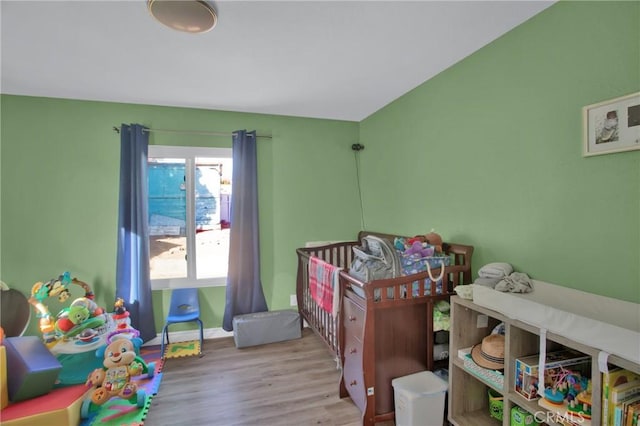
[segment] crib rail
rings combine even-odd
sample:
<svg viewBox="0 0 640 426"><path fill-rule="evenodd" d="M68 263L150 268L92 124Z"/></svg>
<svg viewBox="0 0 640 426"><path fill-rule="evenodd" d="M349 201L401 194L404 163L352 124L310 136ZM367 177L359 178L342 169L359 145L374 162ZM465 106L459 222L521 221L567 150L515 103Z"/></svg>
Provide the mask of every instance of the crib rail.
<svg viewBox="0 0 640 426"><path fill-rule="evenodd" d="M467 271L467 266L463 265L446 266L442 278L442 284L438 285L431 277L437 278L442 273L441 268L432 269L430 277L428 272L388 279L378 280L368 283L364 283L350 275L345 271L340 273L341 287L351 289L366 300L366 304L373 304L377 308L393 307L399 305L405 305L415 303L424 303L424 299L435 301L442 299L447 299L450 295L455 294L453 290L455 286L465 283L463 278Z"/></svg>
<svg viewBox="0 0 640 426"><path fill-rule="evenodd" d="M353 257L352 247L359 244L359 240L343 242L314 247L297 248L296 252L298 257L298 266L296 292L299 314L323 340L333 354L337 356L339 343L338 336L339 329L337 320L329 313L319 307L312 297L309 288L308 266L310 256L315 256L335 266L348 269Z"/></svg>

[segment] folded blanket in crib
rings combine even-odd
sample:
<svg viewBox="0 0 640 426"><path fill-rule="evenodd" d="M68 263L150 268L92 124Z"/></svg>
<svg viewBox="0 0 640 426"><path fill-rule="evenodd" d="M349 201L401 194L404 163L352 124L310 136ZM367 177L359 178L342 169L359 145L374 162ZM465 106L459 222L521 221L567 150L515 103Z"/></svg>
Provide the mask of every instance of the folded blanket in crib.
<svg viewBox="0 0 640 426"><path fill-rule="evenodd" d="M312 297L321 308L335 317L337 317L339 305L339 273L342 268L337 267L314 256L310 256L309 263L309 288Z"/></svg>
<svg viewBox="0 0 640 426"><path fill-rule="evenodd" d="M495 278L502 279L502 278L510 275L513 271L513 267L509 263L499 262L495 262L484 265L478 272L479 277L486 278Z"/></svg>

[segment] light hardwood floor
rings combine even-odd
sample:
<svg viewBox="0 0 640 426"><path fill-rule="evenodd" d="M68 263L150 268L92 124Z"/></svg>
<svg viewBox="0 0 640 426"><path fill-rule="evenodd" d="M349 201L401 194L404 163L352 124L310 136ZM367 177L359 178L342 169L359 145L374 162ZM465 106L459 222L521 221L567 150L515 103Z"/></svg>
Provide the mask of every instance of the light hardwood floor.
<svg viewBox="0 0 640 426"><path fill-rule="evenodd" d="M332 357L320 339L311 331L305 328L301 339L241 349L236 348L232 337L205 340L202 357L192 357L165 360L163 375L158 394L154 397L144 424L148 426L200 425L215 426L250 425L270 426L289 425L329 425L356 426L361 424L360 412L350 398L340 399L338 393L340 374ZM395 422L383 422L376 426L393 426Z"/></svg>

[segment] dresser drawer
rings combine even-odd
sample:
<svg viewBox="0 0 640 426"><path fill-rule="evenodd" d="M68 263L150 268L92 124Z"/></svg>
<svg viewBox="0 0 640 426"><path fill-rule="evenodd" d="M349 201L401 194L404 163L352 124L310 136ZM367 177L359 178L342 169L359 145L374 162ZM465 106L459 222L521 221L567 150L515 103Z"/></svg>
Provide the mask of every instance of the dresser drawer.
<svg viewBox="0 0 640 426"><path fill-rule="evenodd" d="M366 395L364 385L362 361L362 343L352 336L349 336L345 345L345 359L343 369L343 378L345 387L354 403L363 413L365 409Z"/></svg>
<svg viewBox="0 0 640 426"><path fill-rule="evenodd" d="M349 298L345 297L343 306L344 312L343 317L344 325L343 325L346 336L351 335L355 336L362 342L364 331L364 319L365 315L363 309Z"/></svg>
<svg viewBox="0 0 640 426"><path fill-rule="evenodd" d="M345 364L347 359L359 360L358 362L362 365L363 344L360 339L352 334L347 334L345 337L345 348L344 346Z"/></svg>

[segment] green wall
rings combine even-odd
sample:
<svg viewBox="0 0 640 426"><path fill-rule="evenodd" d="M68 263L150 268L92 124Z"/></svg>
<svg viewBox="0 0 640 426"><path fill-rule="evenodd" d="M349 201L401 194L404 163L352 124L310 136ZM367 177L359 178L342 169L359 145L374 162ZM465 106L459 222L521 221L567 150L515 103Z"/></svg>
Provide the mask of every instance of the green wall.
<svg viewBox="0 0 640 426"><path fill-rule="evenodd" d="M1 195L1 259L2 281L28 295L34 282L52 279L67 270L93 287L99 305L112 309L115 298L116 231L119 172L119 136L111 128L122 123L141 123L151 128L222 131L229 132L238 129L256 129L259 134L272 134L274 139L259 139L258 156L259 164L261 271L264 290L270 310L289 308L289 295L295 293L296 248L311 240L353 238L361 225L351 144L358 139L358 123L153 106L92 102L2 95L1 100L2 118ZM224 309L224 287L201 289L201 302L205 327L220 327ZM231 138L152 133L150 144L231 147ZM155 291L153 296L156 325L160 331L168 308L168 292ZM60 308L53 299L48 305L52 314L56 314ZM36 320L32 319L28 334L38 334ZM335 214L334 205L344 206L339 217Z"/></svg>
<svg viewBox="0 0 640 426"><path fill-rule="evenodd" d="M640 90L640 4L636 2L560 2L359 123L190 109L13 96L1 96L0 267L3 282L28 294L35 281L48 280L66 270L93 285L99 304L111 307L115 297L115 258L120 138L111 129L121 123L140 123L153 128L226 131L245 128L273 135L273 140L259 140L260 230L263 284L270 309L287 308L295 286L296 261L294 249L306 241L353 238L361 223L352 144L359 140L367 148L359 154L365 228L411 235L436 229L446 240L475 245L474 268L492 261L506 261L537 279L640 303L640 151L582 158L581 107ZM205 327L220 327L223 313L224 288L201 289ZM150 143L169 145L230 146L230 139L154 133ZM156 326L161 327L168 307L168 292L155 291L154 300ZM34 320L28 333L38 334Z"/></svg>
<svg viewBox="0 0 640 426"><path fill-rule="evenodd" d="M366 228L406 234L424 233L435 227L446 240L475 245L474 268L493 261L506 261L536 279L640 303L640 151L582 158L582 106L640 91L640 2L560 2L548 9L361 122L360 137L366 148L362 153L362 182Z"/></svg>

